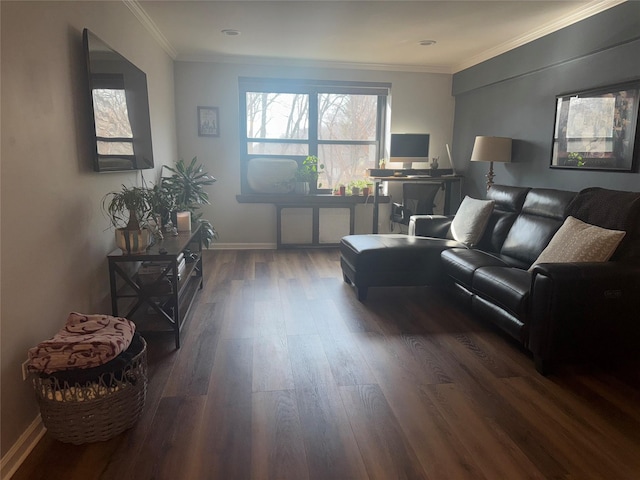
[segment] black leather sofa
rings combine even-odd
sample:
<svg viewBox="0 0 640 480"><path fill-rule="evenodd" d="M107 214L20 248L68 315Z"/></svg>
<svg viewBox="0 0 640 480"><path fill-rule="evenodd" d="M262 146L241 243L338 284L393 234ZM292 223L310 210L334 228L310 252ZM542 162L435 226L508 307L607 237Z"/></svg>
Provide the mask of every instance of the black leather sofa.
<svg viewBox="0 0 640 480"><path fill-rule="evenodd" d="M355 285L360 300L366 299L368 287L416 285L444 286L448 292L478 315L494 323L532 353L538 372L546 373L555 362L583 357L604 356L622 352L636 352L640 336L640 193L591 188L578 193L560 190L493 185L486 197L496 202L483 236L476 246L470 248L453 240L451 230L452 217L429 215L411 217L408 235L349 235L341 240L341 264L345 281ZM624 230L626 234L609 262L545 263L531 267L568 215L607 229Z"/></svg>

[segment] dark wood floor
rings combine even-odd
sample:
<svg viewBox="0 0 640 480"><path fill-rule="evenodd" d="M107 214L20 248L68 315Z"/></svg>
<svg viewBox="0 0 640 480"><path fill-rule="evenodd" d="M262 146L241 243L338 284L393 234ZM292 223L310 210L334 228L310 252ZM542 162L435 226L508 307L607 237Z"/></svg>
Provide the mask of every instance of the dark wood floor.
<svg viewBox="0 0 640 480"><path fill-rule="evenodd" d="M81 446L65 445L45 436L13 479L143 479L294 479L340 480L345 479L636 479L640 478L640 376L637 369L613 370L586 366L566 367L546 379L535 372L532 360L509 339L443 298L436 290L423 288L372 289L367 303L359 303L350 287L342 282L337 251L206 251L206 283L184 331L182 349L174 351L172 336L149 338L149 387L144 415L136 427L109 441Z"/></svg>

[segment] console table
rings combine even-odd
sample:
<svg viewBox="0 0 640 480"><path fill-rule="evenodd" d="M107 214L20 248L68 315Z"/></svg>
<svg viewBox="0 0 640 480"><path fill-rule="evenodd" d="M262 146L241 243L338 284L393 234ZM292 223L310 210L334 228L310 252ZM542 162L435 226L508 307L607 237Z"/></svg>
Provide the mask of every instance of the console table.
<svg viewBox="0 0 640 480"><path fill-rule="evenodd" d="M175 236L169 235L152 245L144 254L127 254L118 249L108 255L112 310L113 316L122 316L134 321L139 332L165 332L174 334L176 348L180 348L180 330L187 317L198 290L202 289L203 283L202 241L200 226L191 232L182 232Z"/></svg>
<svg viewBox="0 0 640 480"><path fill-rule="evenodd" d="M374 182L373 222L372 233L378 233L379 199L379 189L381 182L397 182L442 183L445 194L443 212L446 216L451 214L451 188L453 183L460 183L463 178L461 175L449 174L444 174L440 176L434 176L419 174L420 172L416 171L418 174L412 174L414 171L407 170L393 171L395 170L371 169L369 172L369 176Z"/></svg>

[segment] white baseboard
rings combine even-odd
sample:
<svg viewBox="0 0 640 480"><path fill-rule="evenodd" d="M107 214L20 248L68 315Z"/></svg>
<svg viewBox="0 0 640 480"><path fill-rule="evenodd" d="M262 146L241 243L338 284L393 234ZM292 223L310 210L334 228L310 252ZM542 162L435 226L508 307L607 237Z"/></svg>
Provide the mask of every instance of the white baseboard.
<svg viewBox="0 0 640 480"><path fill-rule="evenodd" d="M39 413L34 420L18 440L2 458L0 462L0 480L9 480L15 473L38 442L43 436L46 431Z"/></svg>

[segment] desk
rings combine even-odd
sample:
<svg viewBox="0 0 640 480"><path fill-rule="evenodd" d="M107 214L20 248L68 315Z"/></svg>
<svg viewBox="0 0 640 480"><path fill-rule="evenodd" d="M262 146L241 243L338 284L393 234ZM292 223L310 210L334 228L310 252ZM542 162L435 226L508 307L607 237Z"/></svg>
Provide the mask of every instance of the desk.
<svg viewBox="0 0 640 480"><path fill-rule="evenodd" d="M376 170L370 172L370 177L374 182L373 222L372 233L378 233L379 188L381 182L399 182L442 183L445 194L443 212L446 216L451 214L451 187L453 183L460 183L463 177L460 175L445 175L432 177L425 175L406 175L402 176L392 175L380 175L381 170ZM389 172L393 172L391 169Z"/></svg>

